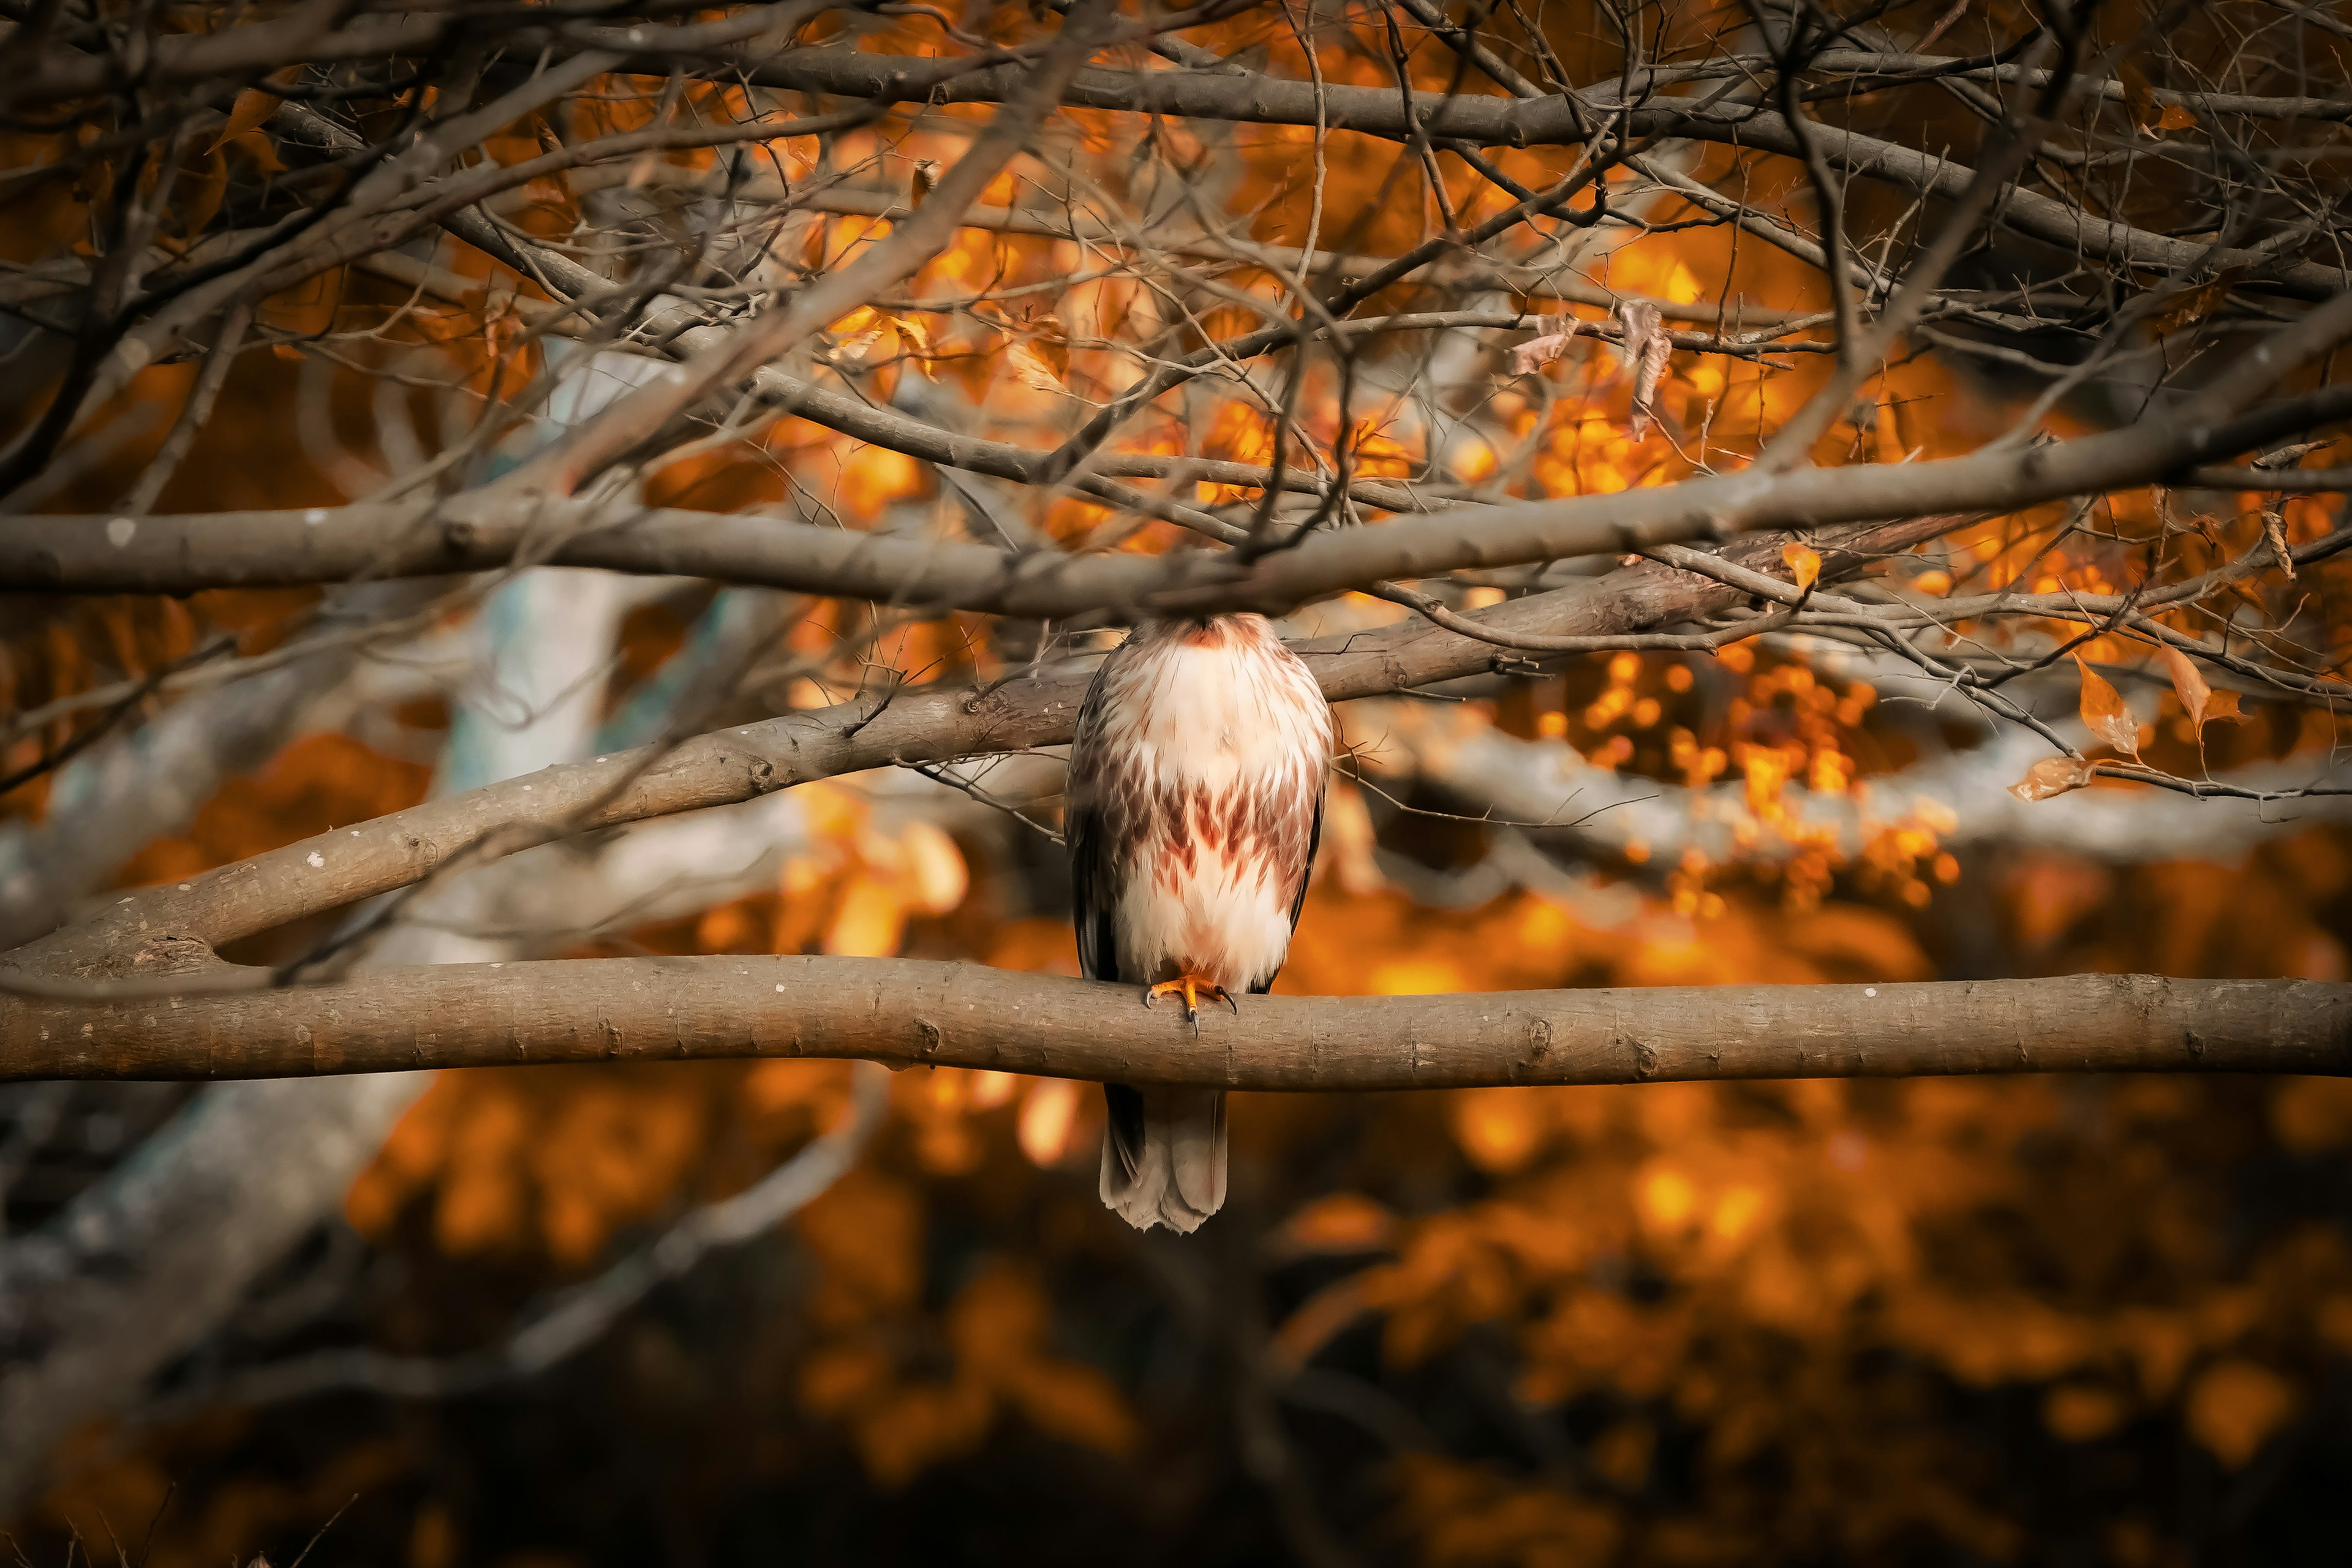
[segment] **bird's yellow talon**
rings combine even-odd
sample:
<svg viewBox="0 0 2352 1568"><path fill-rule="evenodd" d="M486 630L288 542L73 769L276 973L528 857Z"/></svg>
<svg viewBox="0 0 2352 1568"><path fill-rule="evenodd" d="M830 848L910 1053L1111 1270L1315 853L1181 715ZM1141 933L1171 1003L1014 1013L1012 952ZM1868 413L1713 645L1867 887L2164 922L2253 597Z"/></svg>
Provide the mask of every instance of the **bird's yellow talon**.
<svg viewBox="0 0 2352 1568"><path fill-rule="evenodd" d="M1148 1007L1162 995L1181 996L1184 1005L1184 1016L1188 1021L1197 1021L1199 999L1204 996L1225 1002L1238 1016L1238 1004L1224 986L1195 974L1188 973L1175 979L1157 984L1148 988L1143 998Z"/></svg>

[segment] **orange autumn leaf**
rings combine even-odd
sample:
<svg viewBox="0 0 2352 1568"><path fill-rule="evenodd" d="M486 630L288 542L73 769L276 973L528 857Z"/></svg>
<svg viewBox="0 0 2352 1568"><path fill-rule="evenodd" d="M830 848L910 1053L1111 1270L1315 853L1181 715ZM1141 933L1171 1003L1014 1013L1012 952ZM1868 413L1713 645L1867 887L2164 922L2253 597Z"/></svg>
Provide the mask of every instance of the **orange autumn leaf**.
<svg viewBox="0 0 2352 1568"><path fill-rule="evenodd" d="M216 215L226 192L228 171L225 155L216 148L207 154L204 170L194 179L189 198L182 208L181 231L183 237L193 243L204 234Z"/></svg>
<svg viewBox="0 0 2352 1568"><path fill-rule="evenodd" d="M931 377L933 374L929 362L935 357L935 352L929 331L919 321L900 316L890 316L886 319L901 342L903 353L910 356L916 369L927 377Z"/></svg>
<svg viewBox="0 0 2352 1568"><path fill-rule="evenodd" d="M2144 133L2152 134L2159 128L2163 112L2156 99L2152 84L2144 71L2128 60L2118 63L2116 74L2122 87L2129 116L2136 127Z"/></svg>
<svg viewBox="0 0 2352 1568"><path fill-rule="evenodd" d="M2167 643L2159 650L2168 675L2184 710L2200 735L2204 726L2212 721L2245 722L2251 716L2239 710L2237 692L2212 689L2194 663L2178 648Z"/></svg>
<svg viewBox="0 0 2352 1568"><path fill-rule="evenodd" d="M2168 643L2160 646L2159 651L2177 695L2192 725L2201 730L2212 694L2210 688L2194 664L2176 647Z"/></svg>
<svg viewBox="0 0 2352 1568"><path fill-rule="evenodd" d="M264 174L283 174L285 166L269 139L257 131L250 131L232 139L226 143Z"/></svg>
<svg viewBox="0 0 2352 1568"><path fill-rule="evenodd" d="M237 94L225 125L209 150L215 153L248 132L256 130L279 108L283 100L276 96L257 89L247 89Z"/></svg>
<svg viewBox="0 0 2352 1568"><path fill-rule="evenodd" d="M2100 742L2137 760L2139 749L2139 724L2116 688L2078 655L2074 656L2081 679L2079 711L2083 722Z"/></svg>
<svg viewBox="0 0 2352 1568"><path fill-rule="evenodd" d="M2044 758L2032 765L2023 779L2011 786L2011 793L2028 802L2036 802L2071 792L2086 784L2092 775L2090 764L2070 757Z"/></svg>
<svg viewBox="0 0 2352 1568"><path fill-rule="evenodd" d="M1818 552L1801 543L1792 541L1783 545L1781 557L1791 571L1795 584L1801 593L1809 590L1819 578L1822 562Z"/></svg>
<svg viewBox="0 0 2352 1568"><path fill-rule="evenodd" d="M1068 390L1045 356L1028 342L1014 341L1008 345L1008 362L1017 378L1033 390L1067 395Z"/></svg>

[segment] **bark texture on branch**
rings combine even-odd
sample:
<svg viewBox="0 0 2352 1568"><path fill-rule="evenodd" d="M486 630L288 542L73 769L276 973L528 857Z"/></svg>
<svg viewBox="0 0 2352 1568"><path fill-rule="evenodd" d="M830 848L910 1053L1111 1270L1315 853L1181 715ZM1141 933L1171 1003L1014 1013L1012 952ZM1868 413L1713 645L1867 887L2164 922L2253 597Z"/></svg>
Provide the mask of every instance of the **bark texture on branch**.
<svg viewBox="0 0 2352 1568"><path fill-rule="evenodd" d="M242 1078L475 1066L755 1057L863 1058L898 1067L951 1066L1087 1079L1283 1090L1393 1089L1696 1079L2064 1071L2352 1072L2352 984L2103 975L1941 984L1579 990L1391 997L1247 997L1237 1014L1203 1012L1195 1028L1174 1007L1146 1008L1136 987L919 960L724 956L441 965L367 972L339 986L102 1003L0 1000L0 1075L8 1078Z"/></svg>

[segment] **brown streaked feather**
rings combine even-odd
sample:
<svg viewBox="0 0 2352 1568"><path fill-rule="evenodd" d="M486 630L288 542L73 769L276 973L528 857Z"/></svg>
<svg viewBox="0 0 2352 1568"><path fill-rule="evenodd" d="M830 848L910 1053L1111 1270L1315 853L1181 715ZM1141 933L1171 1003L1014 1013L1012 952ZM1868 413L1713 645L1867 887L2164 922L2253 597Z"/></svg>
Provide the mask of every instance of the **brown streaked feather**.
<svg viewBox="0 0 2352 1568"><path fill-rule="evenodd" d="M1073 872L1073 906L1081 970L1091 978L1148 984L1188 973L1231 989L1265 993L1279 972L1299 917L1320 832L1331 731L1330 713L1312 679L1258 616L1226 616L1198 623L1146 623L1107 658L1081 708L1072 750L1066 826ZM1223 1203L1226 1166L1223 1094L1217 1090L1139 1089L1106 1085L1108 1121L1100 1178L1103 1201L1132 1224L1191 1232Z"/></svg>

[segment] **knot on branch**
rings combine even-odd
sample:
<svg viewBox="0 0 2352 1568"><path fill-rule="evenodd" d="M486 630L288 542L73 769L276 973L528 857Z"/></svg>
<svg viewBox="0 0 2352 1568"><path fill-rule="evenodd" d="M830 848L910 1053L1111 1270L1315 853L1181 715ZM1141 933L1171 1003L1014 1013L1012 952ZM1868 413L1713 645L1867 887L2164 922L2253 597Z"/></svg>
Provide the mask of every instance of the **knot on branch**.
<svg viewBox="0 0 2352 1568"><path fill-rule="evenodd" d="M176 974L192 973L225 963L204 940L187 934L163 934L144 939L131 953L128 968L133 973L143 974Z"/></svg>

